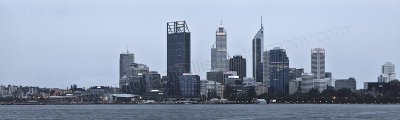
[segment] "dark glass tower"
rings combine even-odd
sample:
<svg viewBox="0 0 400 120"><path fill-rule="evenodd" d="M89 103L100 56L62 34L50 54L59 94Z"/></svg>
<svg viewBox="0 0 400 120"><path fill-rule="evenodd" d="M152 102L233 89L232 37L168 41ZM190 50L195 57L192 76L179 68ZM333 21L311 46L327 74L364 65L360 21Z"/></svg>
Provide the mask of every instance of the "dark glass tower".
<svg viewBox="0 0 400 120"><path fill-rule="evenodd" d="M252 41L252 53L253 61L252 59L253 69L253 75L254 79L258 82L263 82L263 65L262 61L263 55L264 39L263 26L261 22L261 27L257 34L255 36ZM262 22L262 17L261 20Z"/></svg>
<svg viewBox="0 0 400 120"><path fill-rule="evenodd" d="M269 62L267 62L269 67L268 72L270 83L270 89L269 91L273 93L287 94L289 89L289 70L290 72L289 65L289 60L286 54L286 50L278 48L274 48L274 49L269 51Z"/></svg>
<svg viewBox="0 0 400 120"><path fill-rule="evenodd" d="M229 71L236 71L239 77L241 78L246 77L246 59L239 55L235 55L237 56L232 56L234 57L230 59L229 64Z"/></svg>
<svg viewBox="0 0 400 120"><path fill-rule="evenodd" d="M191 54L190 33L187 25L185 21L176 21L174 22L168 22L167 25L167 65L168 87L168 95L171 96L180 96L181 94L179 84L179 76L180 76L184 73L190 73L190 60Z"/></svg>
<svg viewBox="0 0 400 120"><path fill-rule="evenodd" d="M120 56L120 67L119 65L120 70L119 74L120 74L119 78L121 78L125 75L129 73L127 72L130 70L128 70L134 62L134 55L133 53L129 53L129 51L125 52L127 53L121 53Z"/></svg>
<svg viewBox="0 0 400 120"><path fill-rule="evenodd" d="M127 84L126 83L125 78L126 80L129 75L130 73L131 75L131 70L130 68L131 66L134 62L134 55L133 53L129 53L129 51L125 52L127 53L121 53L120 55L119 70L120 68L119 73L119 86L122 90L123 85ZM123 79L122 79L125 75L126 77Z"/></svg>

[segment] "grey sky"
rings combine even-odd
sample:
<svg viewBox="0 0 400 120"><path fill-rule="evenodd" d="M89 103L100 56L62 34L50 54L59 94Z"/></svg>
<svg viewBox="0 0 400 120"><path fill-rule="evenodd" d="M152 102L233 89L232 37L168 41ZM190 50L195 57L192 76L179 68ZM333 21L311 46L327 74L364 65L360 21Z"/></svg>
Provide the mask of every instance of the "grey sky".
<svg viewBox="0 0 400 120"><path fill-rule="evenodd" d="M206 0L199 1L175 0L146 0L140 1L132 0L8 0L0 0L0 84L27 85L45 87L66 87L74 83L80 86L88 87L94 85L118 86L118 77L119 53L126 51L126 46L129 46L129 50L135 53L135 61L149 66L151 70L155 70L162 74L166 72L166 21L186 20L192 35L192 71L200 74L203 80L210 66L210 49L215 39L215 34L221 19L228 33L228 52L231 56L241 54L247 59L247 75L251 76L251 40L260 27L260 16L263 16L263 22L265 29L265 49L271 49L276 46L286 49L290 62L290 67L305 68L305 72L310 72L310 49L316 47L326 48L326 71L333 72L333 78L338 78L356 77L358 90L363 87L363 82L370 81L377 81L377 77L380 73L380 66L387 61L394 63L398 69L400 62L399 49L400 31L400 2L396 0L268 0L250 1L228 0L224 1Z"/></svg>

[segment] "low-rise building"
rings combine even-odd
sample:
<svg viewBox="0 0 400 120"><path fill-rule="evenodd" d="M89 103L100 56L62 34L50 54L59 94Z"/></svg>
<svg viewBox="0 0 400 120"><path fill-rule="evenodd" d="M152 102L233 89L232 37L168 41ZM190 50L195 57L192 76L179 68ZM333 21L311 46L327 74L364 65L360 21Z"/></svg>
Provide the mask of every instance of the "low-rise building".
<svg viewBox="0 0 400 120"><path fill-rule="evenodd" d="M301 80L297 79L295 80L291 80L289 83L289 94L294 94L301 93Z"/></svg>
<svg viewBox="0 0 400 120"><path fill-rule="evenodd" d="M185 73L181 76L179 76L179 81L180 91L181 91L183 96L190 97L196 97L200 96L200 76L192 73Z"/></svg>
<svg viewBox="0 0 400 120"><path fill-rule="evenodd" d="M335 82L335 89L336 91L342 89L349 89L353 92L357 91L356 90L356 81L355 79L351 77L352 78L346 79L337 79Z"/></svg>

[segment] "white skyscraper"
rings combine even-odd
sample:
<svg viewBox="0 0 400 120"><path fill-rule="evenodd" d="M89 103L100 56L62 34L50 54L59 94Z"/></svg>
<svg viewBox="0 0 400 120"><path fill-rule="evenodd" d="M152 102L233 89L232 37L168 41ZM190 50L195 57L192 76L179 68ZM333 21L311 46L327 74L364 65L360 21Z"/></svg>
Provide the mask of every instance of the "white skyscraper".
<svg viewBox="0 0 400 120"><path fill-rule="evenodd" d="M216 32L216 41L211 49L211 70L214 71L228 71L229 69L229 60L227 56L227 33L221 23L219 27Z"/></svg>
<svg viewBox="0 0 400 120"><path fill-rule="evenodd" d="M378 78L378 82L384 82L386 83L396 79L395 66L395 65L390 62L386 62L383 66L382 64L382 73Z"/></svg>
<svg viewBox="0 0 400 120"><path fill-rule="evenodd" d="M314 75L314 79L324 79L325 77L325 50L321 48L316 48L311 51L311 71Z"/></svg>

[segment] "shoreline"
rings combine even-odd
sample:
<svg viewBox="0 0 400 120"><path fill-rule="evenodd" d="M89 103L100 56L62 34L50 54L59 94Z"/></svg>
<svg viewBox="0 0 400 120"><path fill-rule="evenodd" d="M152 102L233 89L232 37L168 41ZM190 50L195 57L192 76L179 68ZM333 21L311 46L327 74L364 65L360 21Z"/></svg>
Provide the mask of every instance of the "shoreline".
<svg viewBox="0 0 400 120"><path fill-rule="evenodd" d="M45 104L37 103L39 104L29 103L15 103L7 104L1 103L0 106L11 106L30 105L51 105L49 106L54 105L252 105L250 104L257 105L265 105L272 104L270 105L279 104L298 105L304 104L323 105L400 105L400 103L270 103L266 104L244 103L213 103L215 104L207 103L188 104L170 104L158 103L146 104L128 103L124 104L120 103L101 103L103 104L97 103L86 103L80 104L82 103L61 104Z"/></svg>

